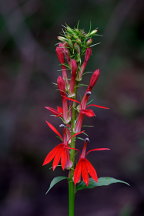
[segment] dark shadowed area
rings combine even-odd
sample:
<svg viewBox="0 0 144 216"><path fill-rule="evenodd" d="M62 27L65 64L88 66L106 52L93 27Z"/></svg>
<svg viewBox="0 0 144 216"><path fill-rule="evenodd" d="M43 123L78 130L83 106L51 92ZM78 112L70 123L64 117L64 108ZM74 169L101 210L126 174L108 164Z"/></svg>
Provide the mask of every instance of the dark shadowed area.
<svg viewBox="0 0 144 216"><path fill-rule="evenodd" d="M5 0L0 2L0 100L1 104L0 113L0 216L67 216L67 185L66 181L59 183L46 196L45 194L53 177L60 175L67 175L67 171L63 173L59 167L54 172L47 166L41 166L46 155L59 141L46 125L44 120L48 120L60 130L59 126L60 120L50 116L48 111L43 106L50 106L55 107L61 104L59 93L53 84L61 72L55 51L55 45L63 24L67 23L73 28L80 20L80 27L86 31L89 31L90 21L93 29L98 27L100 36L96 38L96 42L102 42L93 48L93 54L87 67L87 71L93 71L100 67L101 75L92 95L96 104L107 106L112 109L104 110L94 108L97 118L85 119L85 123L95 126L87 129L91 142L89 148L108 147L111 151L94 152L88 157L97 170L99 176L111 176L129 182L131 187L121 184L114 184L110 186L80 191L76 198L76 216L144 216L144 210L144 95L144 0L139 0L58 0ZM89 75L84 78L84 83L88 83ZM83 144L80 140L78 145ZM81 93L85 92L83 87Z"/></svg>

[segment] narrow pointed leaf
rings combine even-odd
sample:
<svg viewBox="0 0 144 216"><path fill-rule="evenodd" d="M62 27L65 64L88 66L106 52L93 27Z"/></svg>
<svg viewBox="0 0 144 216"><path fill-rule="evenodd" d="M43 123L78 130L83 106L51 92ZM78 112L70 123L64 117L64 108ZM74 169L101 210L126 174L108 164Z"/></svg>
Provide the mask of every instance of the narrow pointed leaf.
<svg viewBox="0 0 144 216"><path fill-rule="evenodd" d="M53 180L52 180L48 189L46 193L47 194L51 189L53 187L59 182L65 179L67 179L67 177L65 176L60 176L53 178Z"/></svg>
<svg viewBox="0 0 144 216"><path fill-rule="evenodd" d="M130 186L127 182L117 179L116 179L112 177L100 177L98 180L98 182L95 182L91 177L89 183L89 184L87 187L83 181L79 183L76 187L77 192L78 191L80 190L93 188L101 186L106 186L116 183L122 183L127 185Z"/></svg>

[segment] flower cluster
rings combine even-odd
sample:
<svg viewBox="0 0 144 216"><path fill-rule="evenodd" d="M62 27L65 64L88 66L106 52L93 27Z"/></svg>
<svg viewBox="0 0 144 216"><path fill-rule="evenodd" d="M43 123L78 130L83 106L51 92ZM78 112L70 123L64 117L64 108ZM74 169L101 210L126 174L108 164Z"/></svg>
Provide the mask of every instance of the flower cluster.
<svg viewBox="0 0 144 216"><path fill-rule="evenodd" d="M92 74L88 85L80 102L77 99L77 95L78 89L82 80L86 67L92 53L91 45L92 43L92 37L96 35L97 31L98 30L94 30L86 34L83 30L73 29L68 26L65 27L64 35L57 38L61 41L56 45L56 53L61 66L61 75L58 76L57 81L57 86L60 94L61 100L61 106L54 108L48 106L44 107L51 112L54 116L61 119L62 123L60 126L63 128L63 134L60 133L50 122L46 121L46 123L51 130L58 136L61 142L48 153L43 163L45 165L53 161L52 168L54 170L60 164L63 170L68 169L73 172L70 176L76 185L82 178L86 185L88 185L90 175L95 181L99 181L98 180L97 174L95 169L90 162L86 157L87 154L92 151L109 150L108 148L98 148L90 150L86 154L86 149L89 139L87 138L84 139L84 145L78 161L76 164L75 151L79 150L75 148L76 142L76 136L77 136L83 133L82 129L83 123L85 116L90 117L96 116L94 112L90 107L96 107L106 109L110 109L106 107L93 104L88 104L89 99L91 95L93 87L94 87L98 79L100 74L100 70L96 69Z"/></svg>

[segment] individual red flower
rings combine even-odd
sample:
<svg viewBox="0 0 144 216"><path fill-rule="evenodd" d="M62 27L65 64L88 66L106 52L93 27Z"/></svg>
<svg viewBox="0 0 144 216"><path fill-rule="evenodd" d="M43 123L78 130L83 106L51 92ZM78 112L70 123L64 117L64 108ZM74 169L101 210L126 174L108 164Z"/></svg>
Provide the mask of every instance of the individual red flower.
<svg viewBox="0 0 144 216"><path fill-rule="evenodd" d="M86 159L86 156L89 152L94 151L109 150L111 149L105 148L98 148L90 150L86 153L86 149L88 142L89 144L89 140L87 137L85 140L83 149L78 162L74 171L74 184L77 184L81 179L81 177L87 186L88 186L89 182L89 176L94 180L97 182L98 182L98 178L97 173L95 169L88 159Z"/></svg>
<svg viewBox="0 0 144 216"><path fill-rule="evenodd" d="M91 93L91 91L99 77L100 73L98 68L97 70L95 70L91 77L89 84L83 97L80 103L79 101L78 101L74 99L66 97L66 99L70 100L74 102L76 102L80 104L78 108L79 112L79 114L76 121L75 130L74 130L76 133L80 131L81 131L82 123L83 123L84 115L89 116L87 117L91 117L95 116L95 114L92 109L87 109L87 107L94 106L99 108L108 109L110 108L102 106L101 106L93 104L91 104L87 105L89 97L90 97Z"/></svg>
<svg viewBox="0 0 144 216"><path fill-rule="evenodd" d="M64 127L63 133L63 137L58 131L50 122L46 121L47 124L52 131L61 139L62 143L59 144L50 151L47 155L42 165L44 166L45 165L49 163L53 160L52 168L53 170L53 172L58 165L59 164L61 164L62 169L70 168L72 165L72 163L70 159L69 149L72 149L77 150L69 147L68 144L71 138L69 134L69 129L66 127ZM82 132L74 134L73 136L76 136L84 132L82 130Z"/></svg>

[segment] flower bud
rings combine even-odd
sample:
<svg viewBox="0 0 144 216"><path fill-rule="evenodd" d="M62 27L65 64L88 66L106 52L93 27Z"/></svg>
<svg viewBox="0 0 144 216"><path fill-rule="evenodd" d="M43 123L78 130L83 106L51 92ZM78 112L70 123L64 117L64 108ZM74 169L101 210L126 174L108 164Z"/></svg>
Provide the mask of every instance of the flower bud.
<svg viewBox="0 0 144 216"><path fill-rule="evenodd" d="M63 46L62 48L63 44L61 42L57 48L56 46L56 52L58 59L61 64L64 64L64 59Z"/></svg>
<svg viewBox="0 0 144 216"><path fill-rule="evenodd" d="M61 36L56 37L59 38L57 39L63 42L67 41L65 40L67 39Z"/></svg>
<svg viewBox="0 0 144 216"><path fill-rule="evenodd" d="M87 48L85 54L85 62L89 62L88 61L92 53L92 49L91 48Z"/></svg>
<svg viewBox="0 0 144 216"><path fill-rule="evenodd" d="M86 44L88 45L88 46L92 44L93 40L90 38L91 39L87 40Z"/></svg>
<svg viewBox="0 0 144 216"><path fill-rule="evenodd" d="M98 69L95 71L94 72L91 77L90 82L88 86L87 91L91 91L99 77L100 73L99 69Z"/></svg>
<svg viewBox="0 0 144 216"><path fill-rule="evenodd" d="M89 35L91 36L97 33L98 30L96 29L92 31L92 33L91 31Z"/></svg>
<svg viewBox="0 0 144 216"><path fill-rule="evenodd" d="M64 80L60 75L57 80L58 87L60 92L61 96L65 96L66 92L65 94L65 81Z"/></svg>
<svg viewBox="0 0 144 216"><path fill-rule="evenodd" d="M73 97L75 95L74 92L75 85L76 79L76 74L77 70L78 66L77 68L77 63L75 59L71 59L70 63L72 76L71 75L70 86L70 95L69 96Z"/></svg>
<svg viewBox="0 0 144 216"><path fill-rule="evenodd" d="M69 33L73 33L73 29L68 26L66 28Z"/></svg>

